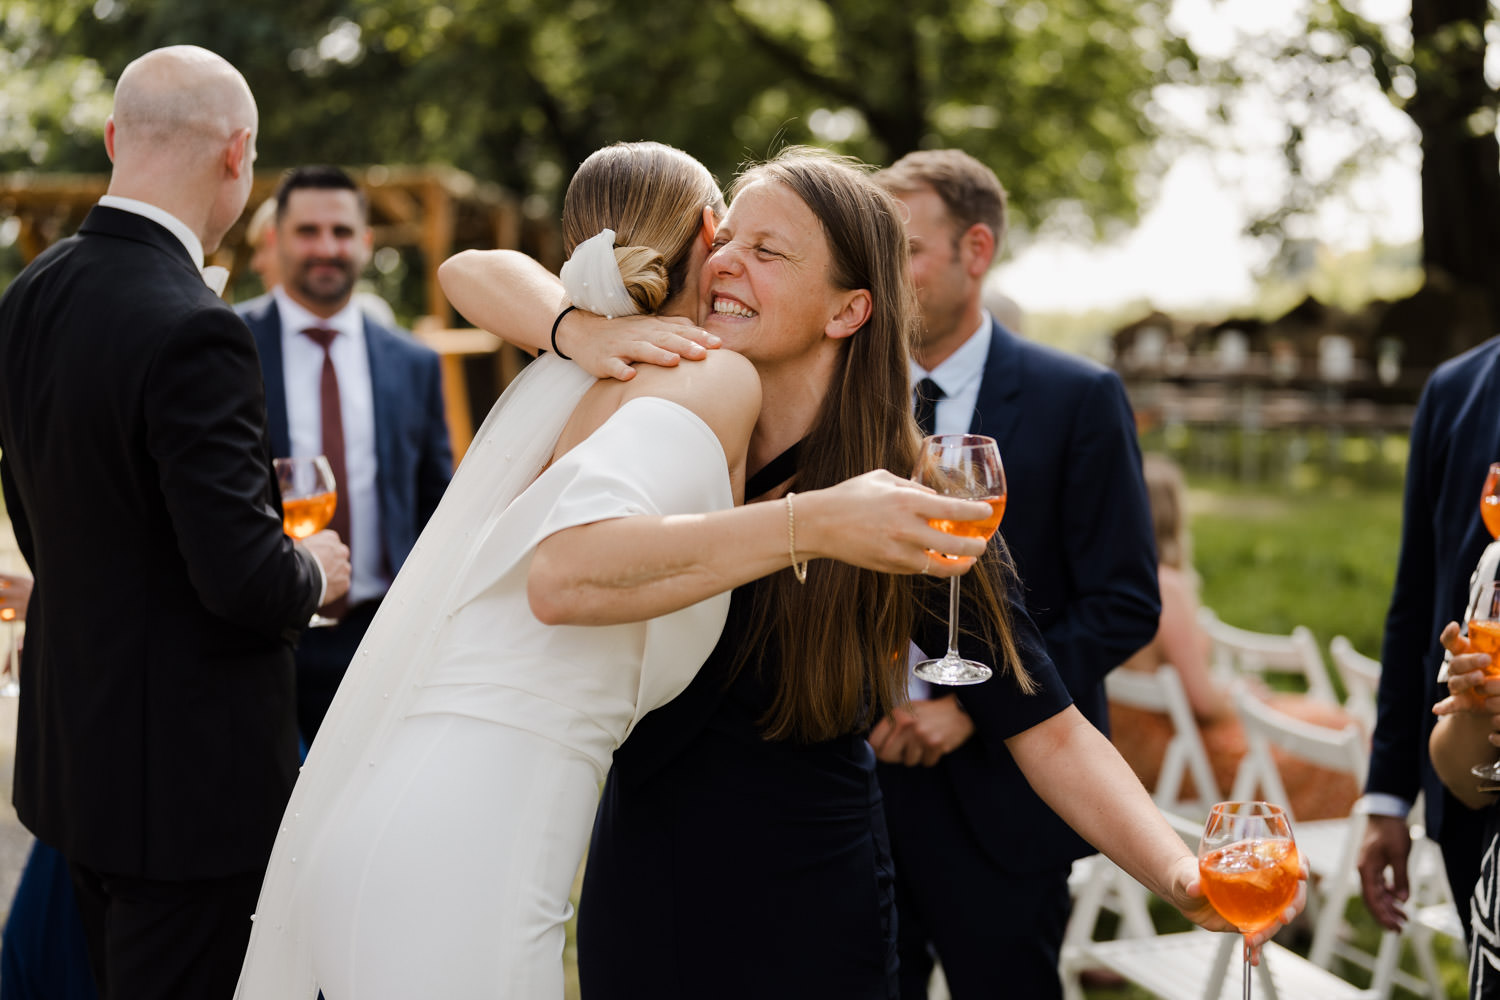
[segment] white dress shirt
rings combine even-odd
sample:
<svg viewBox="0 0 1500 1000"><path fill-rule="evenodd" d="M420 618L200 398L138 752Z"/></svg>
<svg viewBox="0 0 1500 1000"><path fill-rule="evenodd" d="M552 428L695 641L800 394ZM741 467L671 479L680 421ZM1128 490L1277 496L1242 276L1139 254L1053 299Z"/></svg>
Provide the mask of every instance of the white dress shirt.
<svg viewBox="0 0 1500 1000"><path fill-rule="evenodd" d="M967 434L971 427L991 341L991 315L982 309L980 326L956 351L929 372L912 359L909 363L915 403L915 387L923 378L931 378L945 394L936 403L934 414L934 431L938 434ZM909 673L908 694L913 701L930 698L930 684ZM916 664L930 655L911 642L909 652L910 664ZM929 656L941 656L944 651L936 651Z"/></svg>
<svg viewBox="0 0 1500 1000"><path fill-rule="evenodd" d="M991 315L982 310L980 326L956 351L929 372L913 360L909 362L913 389L923 378L930 378L944 391L944 396L936 402L934 428L936 434L966 434L971 427L991 341Z"/></svg>
<svg viewBox="0 0 1500 1000"><path fill-rule="evenodd" d="M338 380L345 449L345 472L348 482L336 483L339 504L348 503L352 573L348 599L351 606L382 596L389 588L381 531L377 480L378 472L373 391L362 314L352 303L328 319L319 318L292 300L279 285L272 291L281 321L282 367L291 453L293 457L322 455L321 375L325 350L302 331L319 326L337 331L329 350Z"/></svg>

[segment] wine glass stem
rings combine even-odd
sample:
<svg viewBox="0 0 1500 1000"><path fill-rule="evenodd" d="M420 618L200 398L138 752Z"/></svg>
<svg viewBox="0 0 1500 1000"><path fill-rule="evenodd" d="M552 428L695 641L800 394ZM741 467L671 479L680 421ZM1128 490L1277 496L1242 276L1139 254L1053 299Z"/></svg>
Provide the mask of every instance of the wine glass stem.
<svg viewBox="0 0 1500 1000"><path fill-rule="evenodd" d="M957 575L950 578L950 602L948 628L948 645L946 659L959 659L960 655L957 648L957 623L959 611L959 595L960 579Z"/></svg>
<svg viewBox="0 0 1500 1000"><path fill-rule="evenodd" d="M1249 956L1249 945L1247 939L1244 947L1243 970L1243 1000L1251 1000L1251 972L1252 968Z"/></svg>

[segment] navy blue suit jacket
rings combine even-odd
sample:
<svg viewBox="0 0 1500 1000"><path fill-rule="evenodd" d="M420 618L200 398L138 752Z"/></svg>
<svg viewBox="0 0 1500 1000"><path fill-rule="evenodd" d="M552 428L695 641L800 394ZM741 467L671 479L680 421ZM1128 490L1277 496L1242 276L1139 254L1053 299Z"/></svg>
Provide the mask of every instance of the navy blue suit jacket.
<svg viewBox="0 0 1500 1000"><path fill-rule="evenodd" d="M1490 538L1479 513L1479 499L1489 464L1500 459L1500 339L1493 339L1437 367L1424 390L1411 430L1400 552L1381 654L1382 670L1367 790L1414 800L1418 791L1425 791L1427 832L1441 838L1447 796L1432 767L1426 746L1435 718L1428 709L1448 691L1435 680L1444 654L1437 638L1446 622L1460 620L1467 605L1469 579Z"/></svg>
<svg viewBox="0 0 1500 1000"><path fill-rule="evenodd" d="M364 317L364 329L374 403L378 490L382 538L391 573L398 571L441 498L452 475L453 461L444 409L439 358L430 348ZM264 376L268 427L274 455L290 455L279 314L273 298L267 294L236 307L254 335Z"/></svg>
<svg viewBox="0 0 1500 1000"><path fill-rule="evenodd" d="M1152 640L1158 628L1160 609L1154 539L1133 415L1119 377L1101 365L1022 339L992 320L991 343L971 431L996 438L1007 475L1008 503L1000 530L1019 571L1025 605L1046 643L1047 651L1080 711L1101 729L1108 731L1103 677ZM964 823L1002 869L1020 872L1060 867L1092 850L1036 796L1001 741L986 733L987 701L1018 696L1008 686L991 682L957 690L976 727L973 737L930 769L883 765L880 772L890 808L936 809L940 800L959 804L951 823Z"/></svg>

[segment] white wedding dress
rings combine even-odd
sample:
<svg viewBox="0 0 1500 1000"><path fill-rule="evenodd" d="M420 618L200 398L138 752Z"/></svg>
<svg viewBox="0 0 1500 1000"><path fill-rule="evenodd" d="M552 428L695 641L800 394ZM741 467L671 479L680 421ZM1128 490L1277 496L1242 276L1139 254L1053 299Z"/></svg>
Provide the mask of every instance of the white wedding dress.
<svg viewBox="0 0 1500 1000"><path fill-rule="evenodd" d="M245 1000L311 1000L321 988L329 1000L500 1000L555 1000L562 997L562 953L571 886L588 840L599 789L614 750L644 714L681 693L719 638L730 598L725 594L645 623L600 627L541 626L530 613L525 582L536 544L563 528L621 516L702 512L733 506L723 447L693 412L659 397L633 398L585 440L541 472L570 413L593 380L571 364L546 355L524 371L496 405L374 620L342 684L295 787L269 866L236 996Z"/></svg>

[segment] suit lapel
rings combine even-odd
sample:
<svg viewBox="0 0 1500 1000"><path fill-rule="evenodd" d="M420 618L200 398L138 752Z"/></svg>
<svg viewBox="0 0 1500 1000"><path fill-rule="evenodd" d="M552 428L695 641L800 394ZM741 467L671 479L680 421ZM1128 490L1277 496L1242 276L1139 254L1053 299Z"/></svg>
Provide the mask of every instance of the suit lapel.
<svg viewBox="0 0 1500 1000"><path fill-rule="evenodd" d="M397 460L396 451L403 436L391 425L396 415L402 411L402 386L399 359L392 356L394 335L362 315L371 388L371 399L374 421L377 473L376 479L382 529L384 535L383 550L389 560L392 549L391 535L401 502L394 485L406 466ZM408 519L412 516L407 513L399 515Z"/></svg>
<svg viewBox="0 0 1500 1000"><path fill-rule="evenodd" d="M274 300L269 298L263 312L252 312L244 317L260 353L265 389L268 431L274 456L291 456L291 451L286 403L280 319Z"/></svg>
<svg viewBox="0 0 1500 1000"><path fill-rule="evenodd" d="M386 336L386 331L366 317L363 321L374 415L377 460L381 469L394 469L398 467L394 460L393 448L398 437L390 423L401 393L397 364L390 356L391 345Z"/></svg>
<svg viewBox="0 0 1500 1000"><path fill-rule="evenodd" d="M1011 403L1021 393L1023 376L1021 355L1016 337L993 319L990 326L991 339L978 399L969 433L987 435L997 440L1003 456L1017 422L1020 408Z"/></svg>

